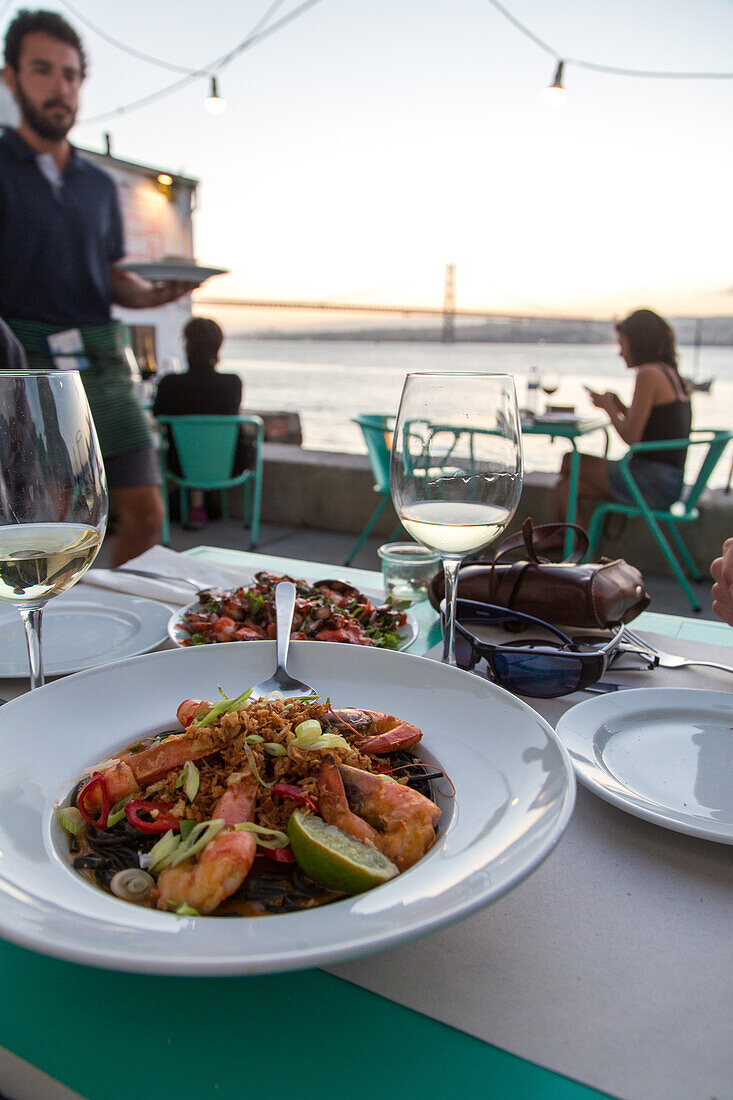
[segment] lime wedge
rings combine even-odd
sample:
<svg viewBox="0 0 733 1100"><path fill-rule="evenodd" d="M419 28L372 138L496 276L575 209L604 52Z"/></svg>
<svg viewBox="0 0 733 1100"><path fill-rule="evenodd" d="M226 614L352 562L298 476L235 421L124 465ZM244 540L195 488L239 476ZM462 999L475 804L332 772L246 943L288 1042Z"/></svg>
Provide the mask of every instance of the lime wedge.
<svg viewBox="0 0 733 1100"><path fill-rule="evenodd" d="M319 817L296 810L290 815L287 831L294 857L301 869L313 879L330 889L351 894L359 893L384 883L398 874L398 868L378 850L352 838L337 827L326 823Z"/></svg>

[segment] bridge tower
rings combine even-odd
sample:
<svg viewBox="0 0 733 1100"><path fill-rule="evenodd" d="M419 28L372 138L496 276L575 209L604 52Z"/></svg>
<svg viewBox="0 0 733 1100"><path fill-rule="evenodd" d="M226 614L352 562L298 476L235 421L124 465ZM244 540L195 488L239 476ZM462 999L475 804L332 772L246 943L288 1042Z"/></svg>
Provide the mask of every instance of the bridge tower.
<svg viewBox="0 0 733 1100"><path fill-rule="evenodd" d="M444 292L443 315L442 342L455 342L455 318L456 310L455 287L455 264L446 264Z"/></svg>

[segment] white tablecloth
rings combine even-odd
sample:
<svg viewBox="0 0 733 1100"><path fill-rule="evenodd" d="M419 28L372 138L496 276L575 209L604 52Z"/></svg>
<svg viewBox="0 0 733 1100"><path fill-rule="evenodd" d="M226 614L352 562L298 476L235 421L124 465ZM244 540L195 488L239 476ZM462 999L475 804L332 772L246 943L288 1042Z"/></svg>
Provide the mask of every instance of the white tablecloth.
<svg viewBox="0 0 733 1100"><path fill-rule="evenodd" d="M627 1100L723 1100L733 1095L733 847L697 839L650 824L611 806L579 785L576 809L565 836L544 864L525 882L489 908L444 931L383 954L327 969L332 973L536 1063ZM731 692L733 675L687 668L613 677L638 686L685 686ZM733 650L646 635L669 651L733 664ZM554 725L571 703L567 700L528 701Z"/></svg>

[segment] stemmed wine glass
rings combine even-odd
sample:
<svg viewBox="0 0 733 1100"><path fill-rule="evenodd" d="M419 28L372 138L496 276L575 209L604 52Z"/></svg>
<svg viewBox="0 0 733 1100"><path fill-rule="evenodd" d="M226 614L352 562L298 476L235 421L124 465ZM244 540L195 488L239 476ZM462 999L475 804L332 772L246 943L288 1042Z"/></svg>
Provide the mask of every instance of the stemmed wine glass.
<svg viewBox="0 0 733 1100"><path fill-rule="evenodd" d="M394 431L390 475L391 496L398 516L404 527L418 542L440 553L444 565L446 609L443 662L455 665L455 615L458 571L462 559L490 544L512 519L521 495L523 471L521 432L514 380L509 374L417 373L406 376Z"/></svg>
<svg viewBox="0 0 733 1100"><path fill-rule="evenodd" d="M44 685L41 643L41 617L45 603L77 582L95 558L107 526L107 490L99 444L84 389L77 371L48 370L0 371L0 601L17 607L24 623L29 656L31 689Z"/></svg>
<svg viewBox="0 0 733 1100"><path fill-rule="evenodd" d="M554 371L550 371L542 374L540 380L540 386L542 390L548 397L553 395L558 389L560 385L560 377L558 373Z"/></svg>

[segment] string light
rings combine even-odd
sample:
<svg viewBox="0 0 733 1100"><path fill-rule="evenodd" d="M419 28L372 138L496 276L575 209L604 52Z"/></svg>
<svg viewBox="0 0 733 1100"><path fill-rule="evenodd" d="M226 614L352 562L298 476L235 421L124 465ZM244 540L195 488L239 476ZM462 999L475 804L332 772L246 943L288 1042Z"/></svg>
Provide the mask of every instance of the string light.
<svg viewBox="0 0 733 1100"><path fill-rule="evenodd" d="M206 109L213 114L221 114L225 110L226 104L225 100L218 94L217 78L212 75L211 80L209 95L204 101Z"/></svg>
<svg viewBox="0 0 733 1100"><path fill-rule="evenodd" d="M518 30L542 50L552 56L557 63L557 69L554 83L544 91L547 97L552 96L554 101L562 101L564 91L561 82L564 65L573 65L597 72L620 76L665 79L733 79L733 72L697 72L663 71L632 69L600 64L579 59L566 57L562 59L558 52L540 38L529 28L521 22L497 0L487 0L491 5Z"/></svg>
<svg viewBox="0 0 733 1100"><path fill-rule="evenodd" d="M546 101L554 105L560 105L565 102L566 94L562 83L564 63L561 59L557 65L554 77L553 83L546 88L544 93Z"/></svg>
<svg viewBox="0 0 733 1100"><path fill-rule="evenodd" d="M260 29L270 16L284 0L275 0L265 15L247 37L225 55L195 70L187 70L187 74L179 80L137 100L101 114L77 120L79 125L86 125L111 119L149 105L184 88L200 77L211 77L212 71L220 71L243 51L263 41L303 14L322 0L306 0L267 28Z"/></svg>

